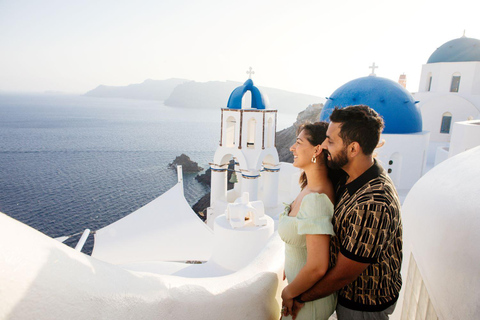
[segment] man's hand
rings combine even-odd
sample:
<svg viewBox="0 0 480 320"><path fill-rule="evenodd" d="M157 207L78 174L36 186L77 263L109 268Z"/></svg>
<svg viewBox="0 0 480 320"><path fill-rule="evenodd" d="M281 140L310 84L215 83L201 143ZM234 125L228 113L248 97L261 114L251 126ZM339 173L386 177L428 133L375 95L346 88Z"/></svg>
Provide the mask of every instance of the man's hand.
<svg viewBox="0 0 480 320"><path fill-rule="evenodd" d="M293 300L292 317L293 320L295 320L297 315L300 310L305 304L303 303L301 303L295 300Z"/></svg>

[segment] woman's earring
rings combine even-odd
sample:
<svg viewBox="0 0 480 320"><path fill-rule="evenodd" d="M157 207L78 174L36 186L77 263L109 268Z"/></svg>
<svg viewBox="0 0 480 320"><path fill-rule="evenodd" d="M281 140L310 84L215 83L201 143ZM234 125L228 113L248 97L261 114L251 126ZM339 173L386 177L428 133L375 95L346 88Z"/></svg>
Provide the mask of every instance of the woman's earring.
<svg viewBox="0 0 480 320"><path fill-rule="evenodd" d="M317 160L315 154L314 154L311 160L312 163L316 163Z"/></svg>

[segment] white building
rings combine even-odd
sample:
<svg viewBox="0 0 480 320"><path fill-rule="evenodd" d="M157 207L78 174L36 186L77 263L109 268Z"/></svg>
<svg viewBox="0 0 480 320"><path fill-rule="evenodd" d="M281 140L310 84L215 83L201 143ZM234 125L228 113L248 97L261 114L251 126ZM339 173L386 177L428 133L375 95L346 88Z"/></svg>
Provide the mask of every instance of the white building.
<svg viewBox="0 0 480 320"><path fill-rule="evenodd" d="M277 116L277 110L267 108L266 97L254 85L250 78L241 86L235 89L231 94L226 108L221 109L221 128L220 143L215 153L213 163L211 167L211 190L210 207L207 211L207 224L213 228L215 218L224 213L228 203L231 203L245 192L249 193L250 201L262 200L267 210L267 214L273 215L277 214L278 200L279 158L275 144L275 139ZM238 180L234 189L227 192L227 177L228 165L232 158L235 162L235 170ZM242 100L247 91L251 93L251 108L243 108Z"/></svg>
<svg viewBox="0 0 480 320"><path fill-rule="evenodd" d="M430 141L428 155L428 161L430 166L443 160L448 156L448 147L452 137L453 123L478 119L480 114L480 40L463 37L446 42L433 52L426 63L422 67L420 82L418 92L414 94L415 99L419 101L419 105L424 123L422 128L430 132ZM441 153L435 161L437 152Z"/></svg>
<svg viewBox="0 0 480 320"><path fill-rule="evenodd" d="M480 156L480 40L463 37L448 42L438 48L430 57L422 69L419 91L412 96L393 81L372 76L353 80L336 90L327 101L321 115L321 120L327 120L335 106L344 107L349 105L366 104L376 110L385 119L384 145L376 150L377 157L394 181L402 200L402 217L404 225L404 257L402 271L404 285L392 319L475 319L480 310L479 289L480 273L478 269L480 255L478 233L480 205L476 199L480 193L480 186L476 179L480 174L478 167Z"/></svg>

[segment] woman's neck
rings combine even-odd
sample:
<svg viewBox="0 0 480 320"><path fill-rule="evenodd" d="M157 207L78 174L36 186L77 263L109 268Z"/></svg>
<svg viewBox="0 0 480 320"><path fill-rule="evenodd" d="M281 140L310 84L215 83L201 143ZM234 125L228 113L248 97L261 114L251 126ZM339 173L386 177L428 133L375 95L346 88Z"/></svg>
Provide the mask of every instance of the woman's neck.
<svg viewBox="0 0 480 320"><path fill-rule="evenodd" d="M317 166L309 168L308 167L305 171L304 169L307 179L307 183L306 187L310 190L317 190L322 187L325 183L326 180L328 180L328 170L326 166L324 165L317 165Z"/></svg>

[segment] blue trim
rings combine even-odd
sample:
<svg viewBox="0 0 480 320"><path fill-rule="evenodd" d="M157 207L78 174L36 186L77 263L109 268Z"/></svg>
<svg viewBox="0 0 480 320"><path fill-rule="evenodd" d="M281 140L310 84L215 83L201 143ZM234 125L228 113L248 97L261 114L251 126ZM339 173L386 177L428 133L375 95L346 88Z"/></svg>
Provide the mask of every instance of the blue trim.
<svg viewBox="0 0 480 320"><path fill-rule="evenodd" d="M280 171L280 168L273 169L269 168L265 168L264 166L264 171L268 171L266 172L271 171L273 172L274 171Z"/></svg>
<svg viewBox="0 0 480 320"><path fill-rule="evenodd" d="M261 176L259 175L253 175L255 176L247 175L242 173L242 177L249 178L257 178Z"/></svg>
<svg viewBox="0 0 480 320"><path fill-rule="evenodd" d="M238 87L232 92L230 96L227 104L227 108L232 109L242 109L242 99L246 91L250 91L252 96L252 102L251 107L257 109L262 110L266 109L264 99L261 93L257 87L255 87L252 80L248 79L243 85Z"/></svg>

